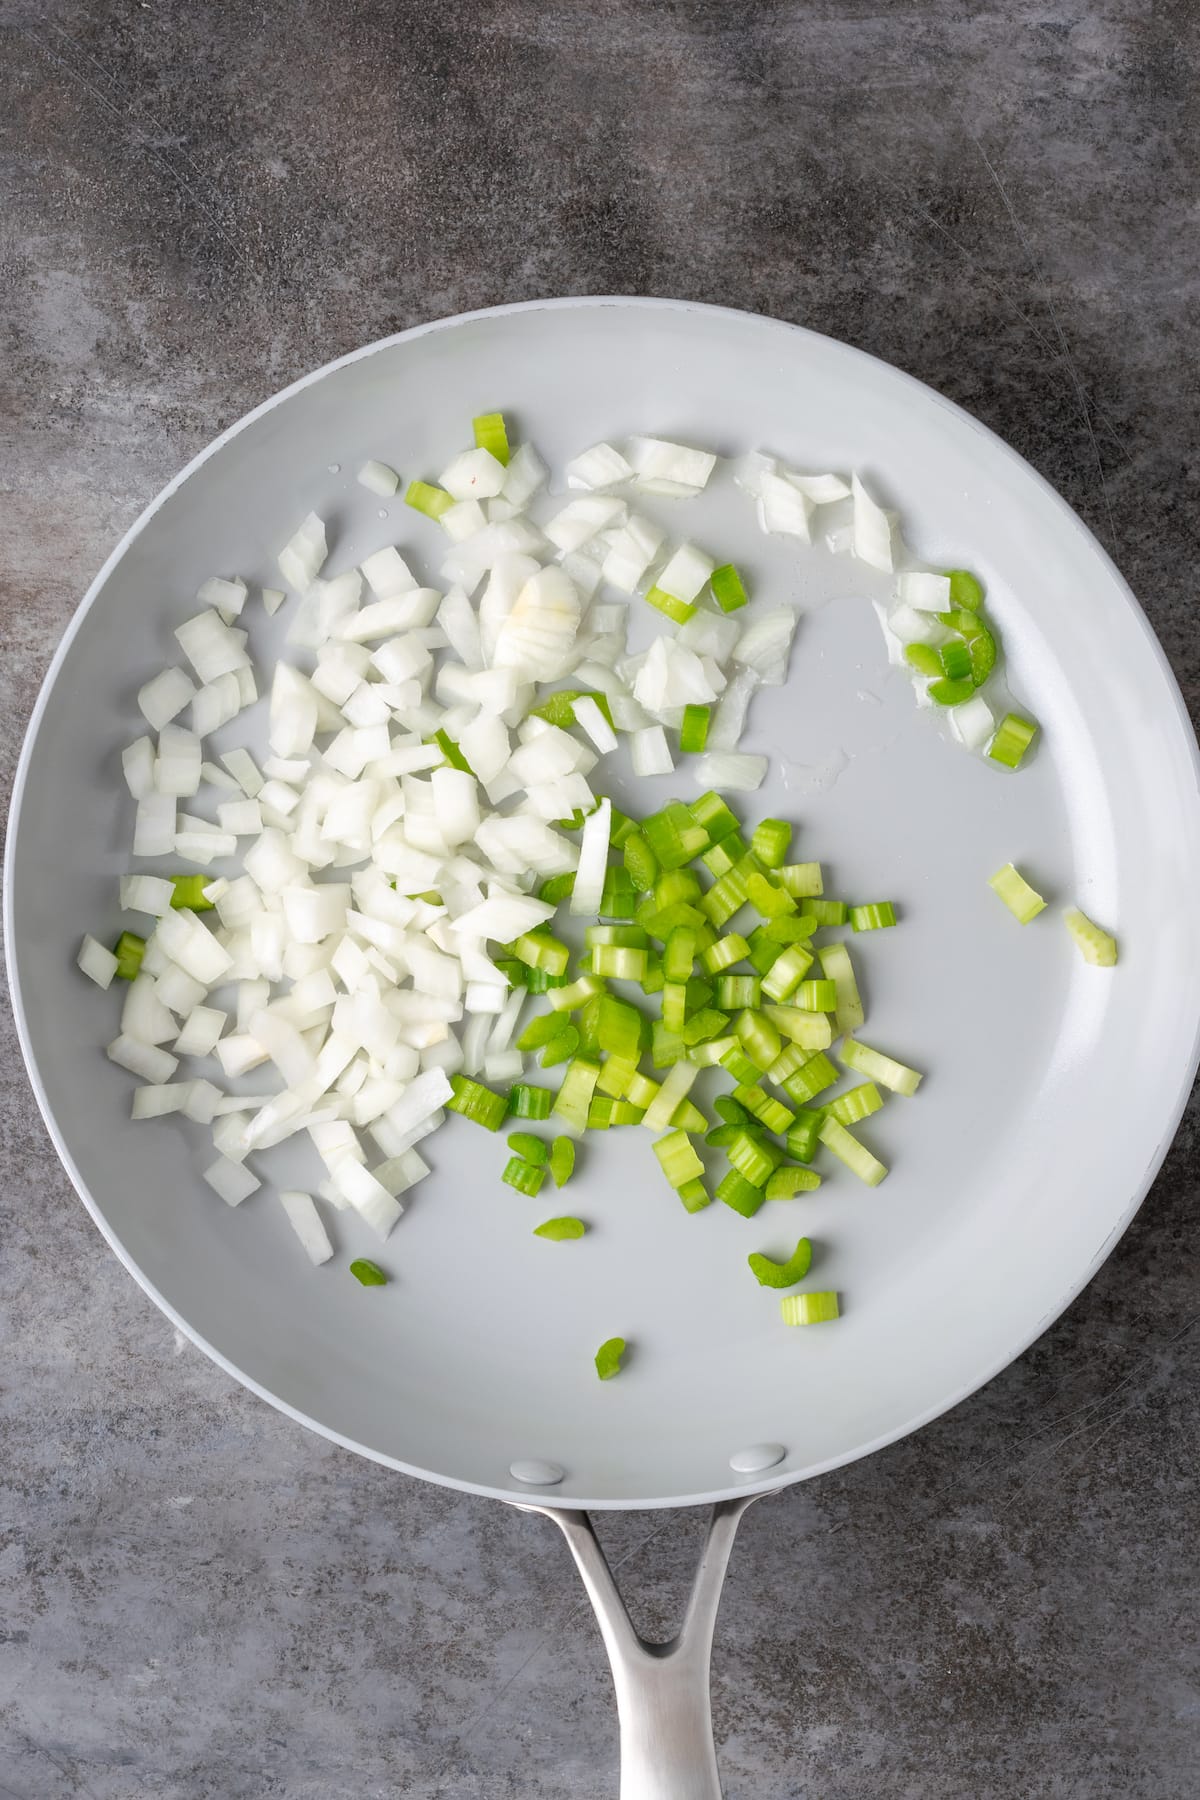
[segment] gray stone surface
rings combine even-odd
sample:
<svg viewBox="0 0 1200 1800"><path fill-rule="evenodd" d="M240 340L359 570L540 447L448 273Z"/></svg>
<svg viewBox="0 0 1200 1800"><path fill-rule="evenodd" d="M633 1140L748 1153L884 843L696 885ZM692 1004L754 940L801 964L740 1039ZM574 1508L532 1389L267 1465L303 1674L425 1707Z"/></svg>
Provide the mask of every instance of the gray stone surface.
<svg viewBox="0 0 1200 1800"><path fill-rule="evenodd" d="M86 583L118 535L171 473L243 410L311 366L395 328L471 306L546 293L644 291L717 300L802 321L883 355L961 401L1012 441L1081 510L1139 591L1193 705L1200 703L1200 634L1194 620L1197 317L1196 9L1110 0L770 4L362 0L168 5L48 0L0 16L3 565L0 771L6 790L36 685ZM451 1800L598 1800L615 1792L615 1738L601 1648L550 1524L402 1480L300 1432L184 1346L100 1242L47 1147L7 1021L1 1024L0 1797L109 1800L360 1800L401 1793ZM1059 1325L990 1388L909 1442L749 1513L720 1621L714 1701L731 1799L1185 1800L1199 1790L1196 1149L1194 1112L1120 1251ZM603 1531L653 1624L671 1619L691 1556L696 1516L610 1519Z"/></svg>

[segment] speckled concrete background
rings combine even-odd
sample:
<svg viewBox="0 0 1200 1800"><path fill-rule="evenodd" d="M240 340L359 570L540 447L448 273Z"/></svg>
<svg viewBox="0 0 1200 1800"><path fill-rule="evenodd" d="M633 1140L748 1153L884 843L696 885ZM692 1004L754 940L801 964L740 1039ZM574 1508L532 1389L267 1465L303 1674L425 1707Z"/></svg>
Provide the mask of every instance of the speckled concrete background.
<svg viewBox="0 0 1200 1800"><path fill-rule="evenodd" d="M1142 598L1194 707L1200 702L1200 632L1195 624L1197 283L1195 118L1200 22L1186 0L1038 0L788 4L362 0L192 0L185 6L48 0L0 14L3 569L0 767L6 790L37 683L84 587L116 538L169 475L233 418L306 369L398 327L472 306L547 293L641 291L721 301L802 321L885 356L975 410L1059 486L1111 549ZM404 1481L301 1433L184 1346L101 1244L51 1154L3 1021L0 1261L0 1795L22 1800L368 1800L402 1793L448 1800L597 1800L615 1794L615 1735L600 1645L550 1524ZM1026 1800L1189 1800L1199 1790L1197 1183L1194 1113L1133 1229L1087 1293L1021 1363L919 1438L749 1513L720 1621L714 1705L731 1800ZM602 1530L652 1625L670 1621L691 1559L695 1516L612 1518Z"/></svg>

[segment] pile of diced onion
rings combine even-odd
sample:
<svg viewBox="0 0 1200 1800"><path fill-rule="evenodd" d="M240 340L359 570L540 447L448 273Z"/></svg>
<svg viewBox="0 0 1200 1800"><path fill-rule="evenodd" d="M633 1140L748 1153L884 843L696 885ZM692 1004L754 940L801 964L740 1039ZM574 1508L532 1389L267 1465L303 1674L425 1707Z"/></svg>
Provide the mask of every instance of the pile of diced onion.
<svg viewBox="0 0 1200 1800"><path fill-rule="evenodd" d="M479 447L455 456L433 486L413 483L408 500L437 520L447 545L428 586L394 546L330 575L325 524L310 514L278 555L283 588L261 590L268 615L292 597L286 650L269 669L269 753L261 762L244 746L213 752L207 744L258 700L246 582L217 576L199 589L197 610L174 631L182 657L144 685L137 700L149 730L124 751L124 774L134 802L133 861L202 872L200 908L181 902L173 876L133 872L120 881L121 910L140 919L145 945L107 1055L135 1076L134 1119L177 1113L211 1128L215 1156L204 1177L233 1206L260 1186L247 1159L305 1131L325 1166L316 1197L357 1213L384 1239L402 1214L402 1196L429 1171L417 1146L443 1121L454 1073L511 1081L523 1067L514 1043L525 992L510 988L493 955L555 913L533 890L549 876L575 872L571 911L596 915L607 865L609 810L595 790L596 765L626 738L634 775L669 774L685 708L709 708L704 752L687 760L700 789L756 789L767 759L738 749L755 689L785 681L795 612L752 599L747 611L725 612L708 590L715 560L691 542L675 543L639 507L640 496L693 496L706 488L716 460L711 454L649 437L594 446L565 466L569 497L530 513L549 472L531 445ZM810 541L814 509L849 501L844 547L877 568L892 568L892 523L856 478L796 475L759 456L735 471L757 500L763 529ZM279 1198L307 1253L321 1263L333 1250L313 1195L288 1189ZM674 604L645 653L627 653L628 601L651 590ZM89 936L78 963L104 988L118 971L118 957ZM533 710L566 681L578 691L571 730ZM358 477L374 493L395 493L396 473L374 461ZM262 1092L229 1092L225 1085L263 1070ZM583 818L577 838L555 823ZM209 1073L183 1074L192 1058Z"/></svg>

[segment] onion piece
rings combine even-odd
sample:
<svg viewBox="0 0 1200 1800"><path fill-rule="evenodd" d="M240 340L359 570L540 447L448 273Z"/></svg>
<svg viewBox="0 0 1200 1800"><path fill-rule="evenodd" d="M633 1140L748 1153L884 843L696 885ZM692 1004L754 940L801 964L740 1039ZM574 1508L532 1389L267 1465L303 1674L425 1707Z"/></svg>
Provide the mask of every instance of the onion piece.
<svg viewBox="0 0 1200 1800"><path fill-rule="evenodd" d="M323 521L314 513L309 513L294 535L279 553L278 565L287 585L302 593L306 592L324 564L327 554L326 534Z"/></svg>
<svg viewBox="0 0 1200 1800"><path fill-rule="evenodd" d="M399 485L399 476L396 470L383 462L369 458L359 469L356 478L359 484L381 497L386 498L394 496Z"/></svg>
<svg viewBox="0 0 1200 1800"><path fill-rule="evenodd" d="M665 733L659 724L631 732L630 743L631 760L635 775L642 777L669 773L675 768Z"/></svg>
<svg viewBox="0 0 1200 1800"><path fill-rule="evenodd" d="M760 786L765 776L768 764L767 756L732 752L716 752L697 757L692 766L693 776L698 786L704 789L712 788L718 791L753 791Z"/></svg>
<svg viewBox="0 0 1200 1800"><path fill-rule="evenodd" d="M666 495L686 496L701 491L706 485L716 462L715 455L665 440L649 437L633 437L627 444L627 458L634 471L635 482L639 487Z"/></svg>
<svg viewBox="0 0 1200 1800"><path fill-rule="evenodd" d="M603 799L584 822L575 881L570 900L571 915L594 914L599 912L607 868L612 809L609 799Z"/></svg>
<svg viewBox="0 0 1200 1800"><path fill-rule="evenodd" d="M867 492L856 473L851 482L854 506L853 517L853 552L856 557L883 571L890 572L893 566L892 527L887 514Z"/></svg>
<svg viewBox="0 0 1200 1800"><path fill-rule="evenodd" d="M632 466L612 445L602 442L581 453L566 463L564 472L569 487L594 492L610 488L631 479L634 473Z"/></svg>
<svg viewBox="0 0 1200 1800"><path fill-rule="evenodd" d="M279 1197L280 1203L308 1258L316 1266L331 1259L334 1253L333 1246L311 1195L301 1190L280 1190Z"/></svg>
<svg viewBox="0 0 1200 1800"><path fill-rule="evenodd" d="M140 710L153 730L159 731L177 716L191 700L196 690L186 673L177 667L167 667L145 684L138 692L137 701Z"/></svg>

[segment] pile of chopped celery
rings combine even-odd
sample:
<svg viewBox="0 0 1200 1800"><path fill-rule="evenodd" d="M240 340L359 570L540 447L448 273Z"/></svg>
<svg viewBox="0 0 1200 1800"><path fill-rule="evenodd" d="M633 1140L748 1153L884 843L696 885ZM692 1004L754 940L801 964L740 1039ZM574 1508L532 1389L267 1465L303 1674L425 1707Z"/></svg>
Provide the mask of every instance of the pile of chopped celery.
<svg viewBox="0 0 1200 1800"><path fill-rule="evenodd" d="M677 800L638 821L610 806L600 897L578 953L546 926L509 945L497 962L510 982L546 999L515 1045L547 1070L565 1066L548 1116L574 1134L637 1125L654 1134L653 1150L665 1180L688 1212L699 1212L715 1199L750 1218L769 1200L791 1198L821 1185L813 1164L825 1149L867 1184L877 1186L888 1170L852 1130L883 1105L882 1091L912 1096L922 1077L854 1037L865 1018L849 951L831 932L888 929L896 922L890 901L854 905L825 896L820 864L788 861L792 828L778 819L763 820L747 838L729 804L713 791L688 804ZM478 1099L473 1082L458 1107L494 1129L504 1110L501 1095ZM724 1086L705 1113L692 1094L704 1071ZM542 885L565 913L575 896L570 877ZM530 1086L515 1086L509 1103L517 1116L528 1117ZM514 1181L511 1163L504 1179L536 1195L541 1167ZM837 1093L844 1070L864 1079Z"/></svg>

